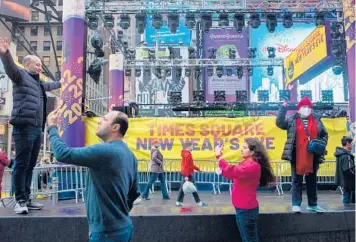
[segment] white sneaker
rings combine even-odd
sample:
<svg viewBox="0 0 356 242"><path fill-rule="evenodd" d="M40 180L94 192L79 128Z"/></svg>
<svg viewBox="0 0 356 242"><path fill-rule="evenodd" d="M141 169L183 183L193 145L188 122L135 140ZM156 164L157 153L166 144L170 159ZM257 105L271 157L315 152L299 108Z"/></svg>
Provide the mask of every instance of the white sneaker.
<svg viewBox="0 0 356 242"><path fill-rule="evenodd" d="M176 202L176 206L178 207L182 207L184 205L180 202Z"/></svg>
<svg viewBox="0 0 356 242"><path fill-rule="evenodd" d="M292 211L295 213L301 213L301 207L299 206L292 206Z"/></svg>
<svg viewBox="0 0 356 242"><path fill-rule="evenodd" d="M21 201L20 201L16 203L14 210L16 214L28 214L28 209L26 203L27 202Z"/></svg>
<svg viewBox="0 0 356 242"><path fill-rule="evenodd" d="M135 205L139 204L142 200L141 198L137 198L134 202L134 206Z"/></svg>
<svg viewBox="0 0 356 242"><path fill-rule="evenodd" d="M27 203L27 208L30 210L41 210L44 206L44 205L37 202L35 202L31 200L30 199Z"/></svg>

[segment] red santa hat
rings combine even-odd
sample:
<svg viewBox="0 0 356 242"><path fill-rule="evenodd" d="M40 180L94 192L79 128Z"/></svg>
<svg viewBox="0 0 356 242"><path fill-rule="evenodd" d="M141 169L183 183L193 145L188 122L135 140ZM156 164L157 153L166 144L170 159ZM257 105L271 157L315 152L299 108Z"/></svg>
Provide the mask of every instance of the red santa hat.
<svg viewBox="0 0 356 242"><path fill-rule="evenodd" d="M299 102L297 106L298 111L301 107L305 106L309 106L308 107L312 108L313 104L312 103L308 97L303 97Z"/></svg>

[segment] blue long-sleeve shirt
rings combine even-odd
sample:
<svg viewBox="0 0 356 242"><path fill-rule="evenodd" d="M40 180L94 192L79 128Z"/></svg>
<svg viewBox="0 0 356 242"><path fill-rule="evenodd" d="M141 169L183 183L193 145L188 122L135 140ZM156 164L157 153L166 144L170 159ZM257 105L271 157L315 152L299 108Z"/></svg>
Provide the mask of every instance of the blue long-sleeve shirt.
<svg viewBox="0 0 356 242"><path fill-rule="evenodd" d="M132 209L134 200L140 195L138 187L137 170L137 161L134 155L129 149L125 143L121 141L114 141L106 143L94 145L82 148L71 148L63 141L59 138L57 127L51 125L48 129L51 147L55 158L60 162L82 166L89 167L87 179L86 198L86 210L90 232L106 232L119 230L133 224L128 212Z"/></svg>

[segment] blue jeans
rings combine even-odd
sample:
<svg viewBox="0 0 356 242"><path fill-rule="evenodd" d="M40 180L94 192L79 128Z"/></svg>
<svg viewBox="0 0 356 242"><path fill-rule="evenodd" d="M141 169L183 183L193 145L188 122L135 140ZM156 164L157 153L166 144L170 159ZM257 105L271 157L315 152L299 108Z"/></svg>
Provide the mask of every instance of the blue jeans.
<svg viewBox="0 0 356 242"><path fill-rule="evenodd" d="M142 193L142 198L148 198L149 190L157 179L157 178L160 180L161 184L161 189L164 200L165 199L169 198L169 195L167 190L165 174L163 173L155 173L151 172L150 174L150 178L148 183L144 190L143 195Z"/></svg>
<svg viewBox="0 0 356 242"><path fill-rule="evenodd" d="M257 223L258 221L259 207L252 209L241 209L235 208L236 212L236 222L241 236L242 242L257 242L259 241L258 234L258 228Z"/></svg>
<svg viewBox="0 0 356 242"><path fill-rule="evenodd" d="M32 180L33 170L36 165L41 145L42 129L36 127L25 125L15 125L13 131L13 139L14 137L16 155L15 160L15 164L13 170L12 177L13 185L16 201L25 201L29 200L31 192L31 184Z"/></svg>
<svg viewBox="0 0 356 242"><path fill-rule="evenodd" d="M117 231L107 232L91 232L89 238L89 242L129 242L132 240L133 232L133 226L131 225L123 229Z"/></svg>

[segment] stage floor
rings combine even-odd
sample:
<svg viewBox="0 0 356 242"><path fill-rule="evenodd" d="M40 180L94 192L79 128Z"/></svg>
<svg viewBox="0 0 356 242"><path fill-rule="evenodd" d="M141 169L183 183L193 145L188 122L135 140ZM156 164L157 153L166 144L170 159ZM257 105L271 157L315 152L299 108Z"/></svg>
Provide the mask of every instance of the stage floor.
<svg viewBox="0 0 356 242"><path fill-rule="evenodd" d="M191 195L186 195L183 207L176 207L175 203L177 196L177 192L173 191L171 195L172 200L163 200L160 191L157 191L151 195L151 200L142 200L139 204L135 205L131 213L132 216L146 216L189 215L211 215L234 214L235 210L231 203L231 196L226 192L219 195L214 195L209 192L199 191L200 199L210 205L207 207L197 207ZM32 211L26 216L85 216L85 212L84 205L81 201L77 204L72 200L59 201L57 205L52 205L50 199L38 200L46 205L44 209L39 211ZM283 213L291 213L291 194L288 192L281 196L270 192L260 192L258 196L260 204L260 214ZM341 202L342 196L337 191L319 191L318 196L319 205L331 212L355 211L355 205L345 208ZM0 208L0 217L19 216L13 213L13 208ZM302 211L306 213L306 194L303 194L303 200Z"/></svg>

